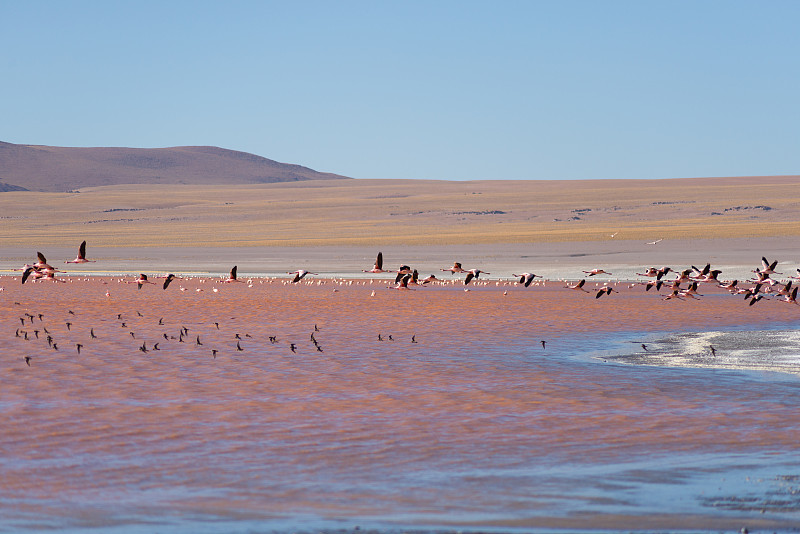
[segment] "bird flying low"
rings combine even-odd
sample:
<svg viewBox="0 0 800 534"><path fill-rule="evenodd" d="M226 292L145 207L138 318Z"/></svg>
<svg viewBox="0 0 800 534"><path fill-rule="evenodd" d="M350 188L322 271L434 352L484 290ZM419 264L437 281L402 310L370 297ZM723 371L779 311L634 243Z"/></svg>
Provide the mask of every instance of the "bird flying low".
<svg viewBox="0 0 800 534"><path fill-rule="evenodd" d="M524 287L529 287L533 280L537 275L530 273L525 272L521 274L513 274L514 277L518 277L519 279L518 283L524 285Z"/></svg>
<svg viewBox="0 0 800 534"><path fill-rule="evenodd" d="M77 256L74 260L68 260L64 263L74 263L76 264L81 263L94 262L97 260L90 260L86 259L86 242L85 240L79 245L79 250Z"/></svg>
<svg viewBox="0 0 800 534"><path fill-rule="evenodd" d="M317 275L317 273L311 273L308 271L302 269L295 271L287 273L290 274L295 274L295 276L291 282L292 283L297 283L307 275L310 274Z"/></svg>
<svg viewBox="0 0 800 534"><path fill-rule="evenodd" d="M464 284L467 285L470 283L473 278L478 279L480 274L492 274L490 273L481 271L480 269L472 269L466 272L468 272L468 273L465 279Z"/></svg>
<svg viewBox="0 0 800 534"><path fill-rule="evenodd" d="M374 265L372 269L368 270L362 270L362 272L373 273L377 273L390 272L383 270L383 259L382 252L378 252L376 260Z"/></svg>

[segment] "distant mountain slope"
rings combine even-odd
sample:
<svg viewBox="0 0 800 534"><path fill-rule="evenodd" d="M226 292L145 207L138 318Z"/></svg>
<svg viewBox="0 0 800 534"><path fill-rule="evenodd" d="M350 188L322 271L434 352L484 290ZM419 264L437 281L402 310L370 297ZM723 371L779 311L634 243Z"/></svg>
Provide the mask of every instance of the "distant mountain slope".
<svg viewBox="0 0 800 534"><path fill-rule="evenodd" d="M85 187L125 184L246 184L346 178L335 174L321 173L299 165L281 163L253 154L209 146L193 146L149 149L113 147L82 148L23 145L0 142L0 191L22 188L34 191L63 192Z"/></svg>

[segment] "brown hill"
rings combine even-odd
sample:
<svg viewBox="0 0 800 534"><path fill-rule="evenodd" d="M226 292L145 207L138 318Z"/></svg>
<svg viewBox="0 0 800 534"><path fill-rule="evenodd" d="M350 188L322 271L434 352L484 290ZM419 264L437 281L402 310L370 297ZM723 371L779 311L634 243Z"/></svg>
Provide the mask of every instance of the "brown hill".
<svg viewBox="0 0 800 534"><path fill-rule="evenodd" d="M86 187L126 184L182 184L201 185L224 184L250 184L346 178L335 174L321 173L299 165L281 163L253 154L209 146L193 146L149 149L113 147L82 148L23 145L0 142L0 191L24 189L35 191L64 192Z"/></svg>

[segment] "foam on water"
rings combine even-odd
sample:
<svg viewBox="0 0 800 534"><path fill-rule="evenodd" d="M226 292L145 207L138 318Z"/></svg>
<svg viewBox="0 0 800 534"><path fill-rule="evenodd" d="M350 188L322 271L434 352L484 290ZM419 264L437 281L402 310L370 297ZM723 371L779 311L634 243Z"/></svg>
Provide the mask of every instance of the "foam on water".
<svg viewBox="0 0 800 534"><path fill-rule="evenodd" d="M731 330L696 332L682 332L648 337L646 341L647 350L640 349L635 352L622 351L618 354L598 356L613 361L643 365L695 368L733 369L787 373L800 375L800 330L769 330Z"/></svg>

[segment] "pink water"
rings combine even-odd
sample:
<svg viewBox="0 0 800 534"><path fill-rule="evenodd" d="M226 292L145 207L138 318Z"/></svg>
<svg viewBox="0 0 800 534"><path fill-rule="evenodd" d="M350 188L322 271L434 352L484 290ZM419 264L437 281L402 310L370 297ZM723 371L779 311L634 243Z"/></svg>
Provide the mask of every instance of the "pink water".
<svg viewBox="0 0 800 534"><path fill-rule="evenodd" d="M603 354L636 345L654 331L796 327L800 314L792 307L769 301L758 312L722 294L696 302L665 302L637 289L602 299L556 287L479 286L468 292L457 286L393 292L380 283L286 285L278 281L256 281L253 286L184 280L168 288L122 284L108 278L24 285L5 277L0 294L0 532L100 527L127 532L288 531L348 528L423 529L713 530L766 528L780 532L800 523L800 461L800 387L795 375L626 365L604 361ZM46 327L59 349L47 345Z"/></svg>

